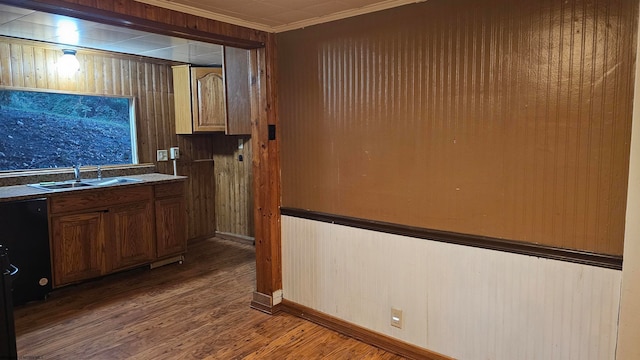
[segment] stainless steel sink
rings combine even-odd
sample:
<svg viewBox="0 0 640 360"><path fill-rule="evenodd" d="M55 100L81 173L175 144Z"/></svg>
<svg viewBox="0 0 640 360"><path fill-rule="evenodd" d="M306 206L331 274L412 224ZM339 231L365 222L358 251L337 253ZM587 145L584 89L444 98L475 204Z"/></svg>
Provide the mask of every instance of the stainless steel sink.
<svg viewBox="0 0 640 360"><path fill-rule="evenodd" d="M93 185L85 182L78 182L74 181L60 182L46 182L34 184L28 184L28 186L44 190L56 190L67 189L78 188L85 187Z"/></svg>
<svg viewBox="0 0 640 360"><path fill-rule="evenodd" d="M123 177L111 177L113 178L91 179L86 179L79 182L74 180L55 182L45 182L33 184L28 184L27 186L43 190L50 190L52 191L78 188L97 187L115 185L139 182L143 180Z"/></svg>
<svg viewBox="0 0 640 360"><path fill-rule="evenodd" d="M138 179L122 177L114 177L110 178L106 178L98 179L85 180L90 184L96 186L104 186L120 184L124 184L131 183L140 182L143 180Z"/></svg>

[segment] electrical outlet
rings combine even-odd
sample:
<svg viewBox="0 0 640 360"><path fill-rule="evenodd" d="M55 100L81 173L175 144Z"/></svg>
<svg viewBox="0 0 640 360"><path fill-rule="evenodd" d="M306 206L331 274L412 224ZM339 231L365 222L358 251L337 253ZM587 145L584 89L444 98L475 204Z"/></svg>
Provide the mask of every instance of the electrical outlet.
<svg viewBox="0 0 640 360"><path fill-rule="evenodd" d="M179 148L177 147L171 147L170 150L170 158L173 159L178 159L180 157L179 154Z"/></svg>
<svg viewBox="0 0 640 360"><path fill-rule="evenodd" d="M166 150L157 150L157 161L168 161L168 151Z"/></svg>
<svg viewBox="0 0 640 360"><path fill-rule="evenodd" d="M396 327L401 329L403 326L403 322L402 311L401 309L391 308L391 326Z"/></svg>

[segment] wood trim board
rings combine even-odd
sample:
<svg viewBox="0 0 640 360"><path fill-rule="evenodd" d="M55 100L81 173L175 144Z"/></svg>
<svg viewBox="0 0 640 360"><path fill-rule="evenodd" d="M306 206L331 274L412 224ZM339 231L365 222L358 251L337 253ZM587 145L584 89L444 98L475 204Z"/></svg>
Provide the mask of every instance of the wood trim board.
<svg viewBox="0 0 640 360"><path fill-rule="evenodd" d="M101 23L155 33L185 38L199 41L217 43L224 45L250 49L265 46L264 40L267 34L261 31L204 18L146 4L132 2L128 0L131 6L128 7L129 11L137 11L147 13L152 13L168 20L162 22L150 19L148 15L143 18L120 12L117 17L113 15L119 8L111 6L115 11L109 11L98 7L88 6L77 3L73 3L68 0L2 0L0 3L46 12L58 14ZM216 33L199 29L198 24L189 28L169 23L178 18L185 21L185 26L189 25L186 21L215 24L218 31ZM127 8L127 4L122 4L123 8Z"/></svg>
<svg viewBox="0 0 640 360"><path fill-rule="evenodd" d="M543 245L512 240L495 238L469 234L465 234L447 231L415 227L379 221L363 219L294 208L280 208L281 215L290 216L369 230L386 233L467 246L507 252L556 260L607 268L618 270L622 270L622 256L607 255L575 250L559 248Z"/></svg>

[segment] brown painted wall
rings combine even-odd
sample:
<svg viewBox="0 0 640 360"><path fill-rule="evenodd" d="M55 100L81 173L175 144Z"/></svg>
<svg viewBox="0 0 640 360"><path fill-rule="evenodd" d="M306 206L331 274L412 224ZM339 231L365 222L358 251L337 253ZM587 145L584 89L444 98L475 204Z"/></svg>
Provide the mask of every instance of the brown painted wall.
<svg viewBox="0 0 640 360"><path fill-rule="evenodd" d="M342 215L616 255L622 255L632 101L634 55L638 2L634 0L514 1L454 1L434 0L278 35L279 83L282 171L282 205Z"/></svg>

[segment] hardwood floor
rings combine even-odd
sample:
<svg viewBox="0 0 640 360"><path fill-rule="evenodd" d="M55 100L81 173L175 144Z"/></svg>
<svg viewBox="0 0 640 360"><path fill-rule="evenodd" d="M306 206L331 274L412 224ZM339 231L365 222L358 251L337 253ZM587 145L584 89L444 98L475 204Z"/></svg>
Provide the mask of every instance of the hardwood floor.
<svg viewBox="0 0 640 360"><path fill-rule="evenodd" d="M46 301L31 303L17 308L15 313L18 351L20 359L243 359L398 359L402 358L288 314L282 313L272 316L250 309L249 305L255 282L255 254L253 246L215 238L190 244L184 265L173 264L152 270L142 268L54 291Z"/></svg>

